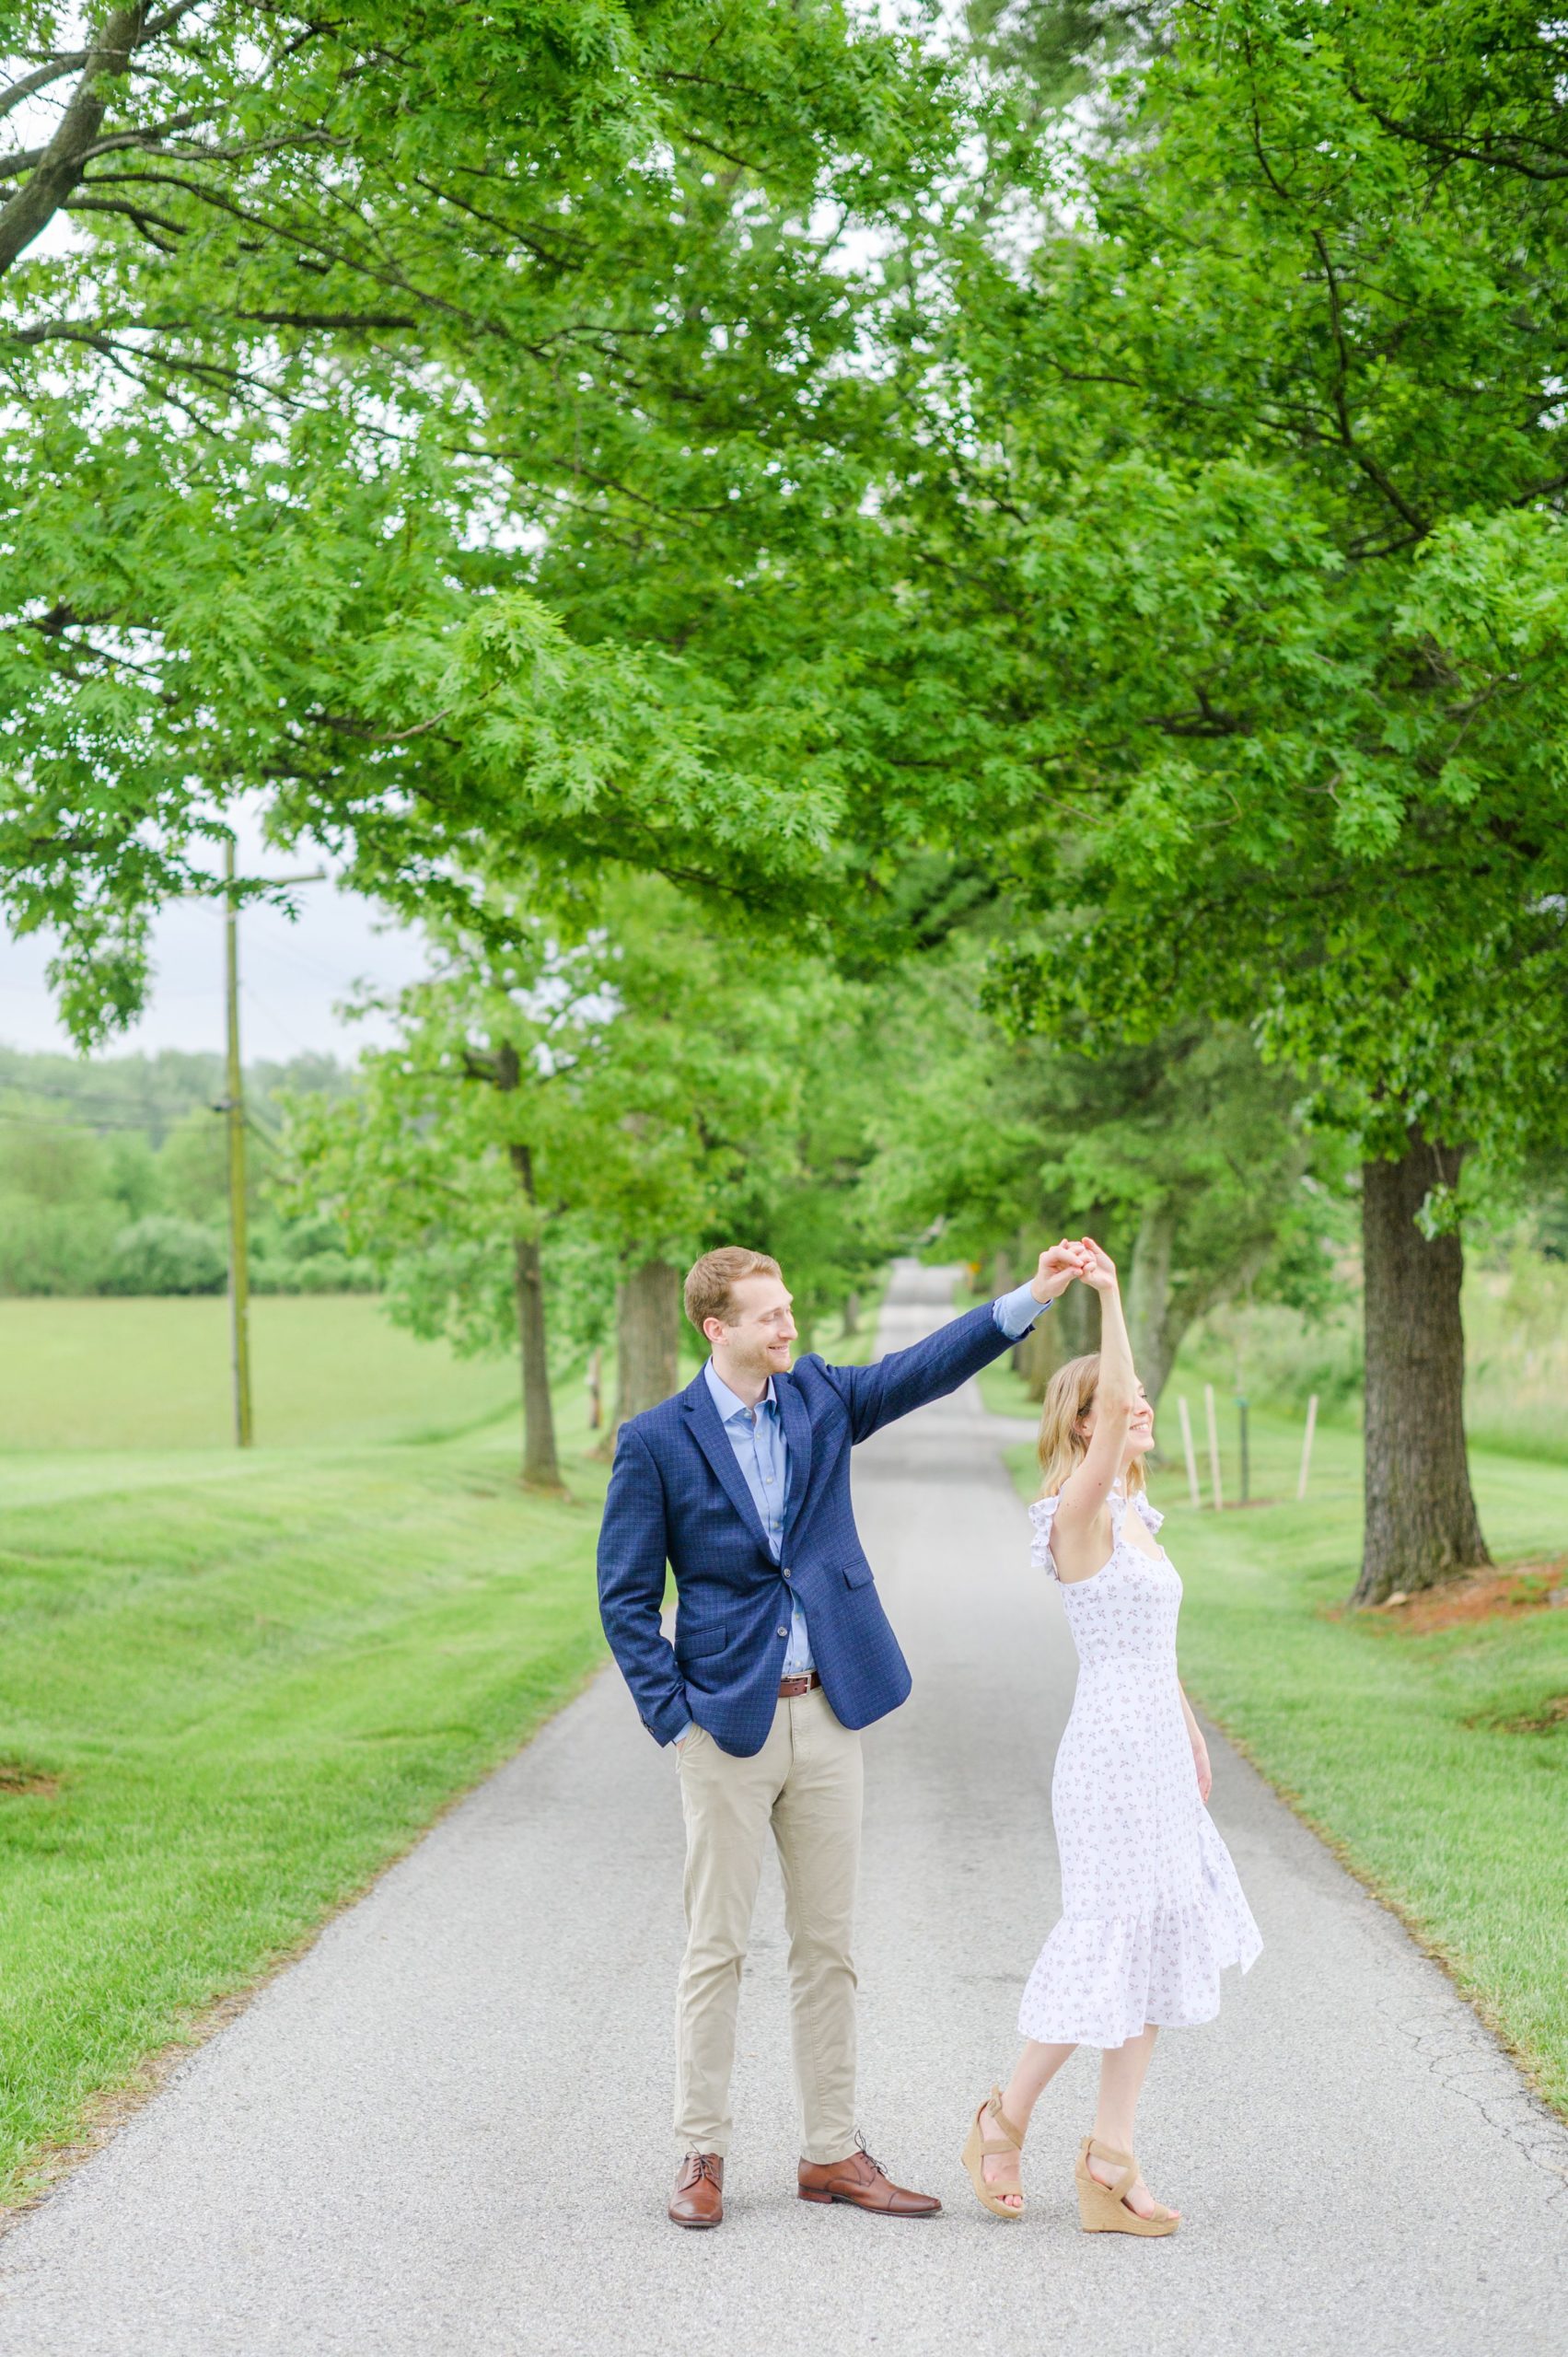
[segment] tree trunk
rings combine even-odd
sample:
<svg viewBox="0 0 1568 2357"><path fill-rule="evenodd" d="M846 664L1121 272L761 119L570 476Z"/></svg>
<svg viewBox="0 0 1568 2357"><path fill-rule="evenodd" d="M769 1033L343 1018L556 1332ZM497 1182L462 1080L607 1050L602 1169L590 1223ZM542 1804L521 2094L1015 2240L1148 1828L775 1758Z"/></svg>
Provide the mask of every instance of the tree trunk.
<svg viewBox="0 0 1568 2357"><path fill-rule="evenodd" d="M1091 1288L1075 1282L1069 1285L1050 1314L1054 1328L1057 1355L1060 1363L1097 1352L1099 1346L1098 1299Z"/></svg>
<svg viewBox="0 0 1568 2357"><path fill-rule="evenodd" d="M522 1481L525 1489L560 1493L564 1487L558 1463L549 1373L540 1247L536 1225L528 1235L518 1234L515 1245L517 1311L522 1371L523 1434ZM525 1144L512 1144L508 1150L518 1185L531 1213L537 1208L530 1149Z"/></svg>
<svg viewBox="0 0 1568 2357"><path fill-rule="evenodd" d="M1032 1399L1042 1401L1051 1377L1063 1359L1057 1322L1060 1313L1060 1300L1054 1308L1045 1311L1013 1350L1013 1366Z"/></svg>
<svg viewBox="0 0 1568 2357"><path fill-rule="evenodd" d="M678 1352L681 1306L681 1274L672 1264L656 1259L623 1275L618 1296L618 1396L611 1444L622 1422L669 1397L679 1387Z"/></svg>
<svg viewBox="0 0 1568 2357"><path fill-rule="evenodd" d="M1463 1150L1433 1145L1413 1130L1404 1157L1363 1166L1365 1371L1365 1527L1362 1572L1352 1602L1377 1604L1395 1592L1423 1589L1489 1560L1470 1488L1462 1414L1464 1355L1460 1302L1463 1249L1458 1232L1425 1239L1415 1218L1432 1185L1457 1186Z"/></svg>
<svg viewBox="0 0 1568 2357"><path fill-rule="evenodd" d="M842 1308L842 1333L844 1339L858 1337L860 1330L860 1296L857 1291L852 1291L845 1295Z"/></svg>
<svg viewBox="0 0 1568 2357"><path fill-rule="evenodd" d="M1172 1318L1171 1262L1177 1227L1177 1206L1169 1199L1157 1199L1144 1207L1134 1243L1128 1290L1128 1323L1134 1364L1151 1404L1156 1408L1172 1364L1179 1333Z"/></svg>

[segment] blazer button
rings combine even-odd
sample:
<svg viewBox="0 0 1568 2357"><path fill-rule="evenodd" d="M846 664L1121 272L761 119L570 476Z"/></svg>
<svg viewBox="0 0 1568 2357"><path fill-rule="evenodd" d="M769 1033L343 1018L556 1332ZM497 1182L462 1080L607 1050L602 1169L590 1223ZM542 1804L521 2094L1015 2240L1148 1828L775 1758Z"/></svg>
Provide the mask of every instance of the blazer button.
<svg viewBox="0 0 1568 2357"><path fill-rule="evenodd" d="M788 1582L792 1577L792 1571L790 1567L782 1567L782 1577Z"/></svg>
<svg viewBox="0 0 1568 2357"><path fill-rule="evenodd" d="M776 1631L776 1635L780 1638L786 1638L788 1633L787 1627L781 1625Z"/></svg>

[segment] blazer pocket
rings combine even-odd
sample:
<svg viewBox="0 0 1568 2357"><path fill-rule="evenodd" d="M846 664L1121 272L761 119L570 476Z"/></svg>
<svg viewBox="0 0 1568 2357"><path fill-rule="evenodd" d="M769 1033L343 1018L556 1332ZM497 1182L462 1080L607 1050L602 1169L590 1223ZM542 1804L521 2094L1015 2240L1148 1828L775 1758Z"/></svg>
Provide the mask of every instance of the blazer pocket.
<svg viewBox="0 0 1568 2357"><path fill-rule="evenodd" d="M853 1587L873 1583L873 1573L869 1563L863 1562L843 1565L842 1575L846 1584Z"/></svg>
<svg viewBox="0 0 1568 2357"><path fill-rule="evenodd" d="M675 1642L675 1651L679 1660L714 1654L723 1650L726 1642L727 1629L725 1623L707 1623L687 1628L678 1620Z"/></svg>

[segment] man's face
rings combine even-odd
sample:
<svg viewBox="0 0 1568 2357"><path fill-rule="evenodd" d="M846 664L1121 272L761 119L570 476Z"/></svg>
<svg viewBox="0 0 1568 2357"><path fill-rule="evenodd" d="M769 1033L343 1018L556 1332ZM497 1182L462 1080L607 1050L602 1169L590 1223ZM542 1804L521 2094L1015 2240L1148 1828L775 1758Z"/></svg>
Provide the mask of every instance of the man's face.
<svg viewBox="0 0 1568 2357"><path fill-rule="evenodd" d="M789 1371L797 1329L791 1315L791 1295L780 1279L760 1274L738 1280L731 1289L732 1308L727 1319L708 1318L703 1329L709 1341L723 1351L736 1372L760 1377Z"/></svg>

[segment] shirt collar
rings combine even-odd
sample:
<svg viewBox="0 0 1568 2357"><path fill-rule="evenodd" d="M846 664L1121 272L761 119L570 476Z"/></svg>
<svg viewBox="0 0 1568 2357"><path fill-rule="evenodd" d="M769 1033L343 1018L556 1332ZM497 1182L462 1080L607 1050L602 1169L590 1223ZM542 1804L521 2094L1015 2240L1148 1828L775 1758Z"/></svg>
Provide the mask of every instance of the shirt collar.
<svg viewBox="0 0 1568 2357"><path fill-rule="evenodd" d="M718 1410L722 1421L727 1423L736 1414L749 1415L746 1403L739 1399L717 1374L714 1362L710 1359L705 1364L704 1373L710 1392ZM758 1405L777 1407L773 1380L770 1376L766 1390Z"/></svg>

